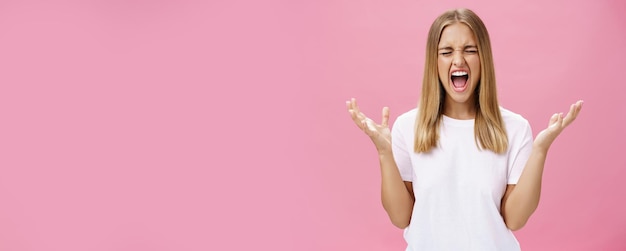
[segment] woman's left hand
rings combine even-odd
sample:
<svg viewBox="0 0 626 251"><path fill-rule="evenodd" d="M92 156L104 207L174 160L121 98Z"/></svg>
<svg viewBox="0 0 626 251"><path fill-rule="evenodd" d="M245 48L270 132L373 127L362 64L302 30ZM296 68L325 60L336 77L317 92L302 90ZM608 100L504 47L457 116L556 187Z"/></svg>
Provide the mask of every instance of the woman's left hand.
<svg viewBox="0 0 626 251"><path fill-rule="evenodd" d="M552 143L563 130L575 120L579 113L582 107L583 101L579 100L574 104L571 105L569 111L565 117L563 117L563 113L557 113L552 116L549 122L548 127L539 133L536 137L534 143L534 148L547 152Z"/></svg>

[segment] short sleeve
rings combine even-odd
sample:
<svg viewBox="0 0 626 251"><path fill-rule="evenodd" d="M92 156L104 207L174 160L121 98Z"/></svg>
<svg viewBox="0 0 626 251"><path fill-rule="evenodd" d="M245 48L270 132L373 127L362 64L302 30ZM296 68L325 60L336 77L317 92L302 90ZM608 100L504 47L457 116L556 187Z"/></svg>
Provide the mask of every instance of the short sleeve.
<svg viewBox="0 0 626 251"><path fill-rule="evenodd" d="M510 146L511 151L509 152L508 161L508 175L507 184L517 184L519 179L528 160L532 150L533 139L532 132L529 122L525 120L525 124L519 129L521 132L517 133L509 143L514 145Z"/></svg>
<svg viewBox="0 0 626 251"><path fill-rule="evenodd" d="M413 177L413 169L411 161L410 154L412 151L412 147L410 147L413 140L405 135L411 135L410 131L406 130L411 130L412 126L407 126L406 118L402 119L399 118L394 125L392 132L392 141L391 139L393 157L398 168L401 176L404 181L412 181Z"/></svg>

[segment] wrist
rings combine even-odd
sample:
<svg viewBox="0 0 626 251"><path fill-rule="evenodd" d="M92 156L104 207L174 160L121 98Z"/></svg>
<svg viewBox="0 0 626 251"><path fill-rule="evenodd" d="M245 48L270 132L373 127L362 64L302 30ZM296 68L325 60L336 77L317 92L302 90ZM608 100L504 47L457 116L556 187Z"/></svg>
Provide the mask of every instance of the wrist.
<svg viewBox="0 0 626 251"><path fill-rule="evenodd" d="M391 149L378 149L378 154L380 159L393 157L393 153L392 153Z"/></svg>
<svg viewBox="0 0 626 251"><path fill-rule="evenodd" d="M535 144L533 144L533 146L532 151L536 153L536 154L540 154L545 155L548 153L550 146L546 146Z"/></svg>

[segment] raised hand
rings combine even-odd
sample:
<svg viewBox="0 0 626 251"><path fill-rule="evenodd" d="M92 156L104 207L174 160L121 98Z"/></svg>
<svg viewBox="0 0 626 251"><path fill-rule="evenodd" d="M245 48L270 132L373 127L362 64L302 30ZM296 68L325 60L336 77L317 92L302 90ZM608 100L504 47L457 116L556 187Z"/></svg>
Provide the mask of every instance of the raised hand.
<svg viewBox="0 0 626 251"><path fill-rule="evenodd" d="M549 122L548 127L539 133L536 137L534 143L534 147L547 152L550 146L561 132L576 119L582 107L583 101L579 100L574 104L571 105L568 113L564 118L562 113L557 113L552 116Z"/></svg>
<svg viewBox="0 0 626 251"><path fill-rule="evenodd" d="M389 115L389 107L384 107L382 111L382 120L381 124L376 124L372 119L368 118L365 114L360 111L354 98L353 97L350 101L346 101L346 105L349 112L355 124L369 136L372 141L375 145L380 154L382 152L391 151L391 132L388 125Z"/></svg>

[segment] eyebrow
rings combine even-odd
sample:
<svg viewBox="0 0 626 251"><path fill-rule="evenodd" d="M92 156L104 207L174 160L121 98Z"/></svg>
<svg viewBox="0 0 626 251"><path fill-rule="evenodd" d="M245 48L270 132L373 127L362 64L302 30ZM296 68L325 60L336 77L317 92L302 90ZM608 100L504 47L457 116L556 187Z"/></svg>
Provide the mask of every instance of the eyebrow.
<svg viewBox="0 0 626 251"><path fill-rule="evenodd" d="M478 49L476 45L467 45L463 48L466 49ZM454 49L450 46L445 46L447 47L443 47L438 49L439 51L442 50L452 50Z"/></svg>

